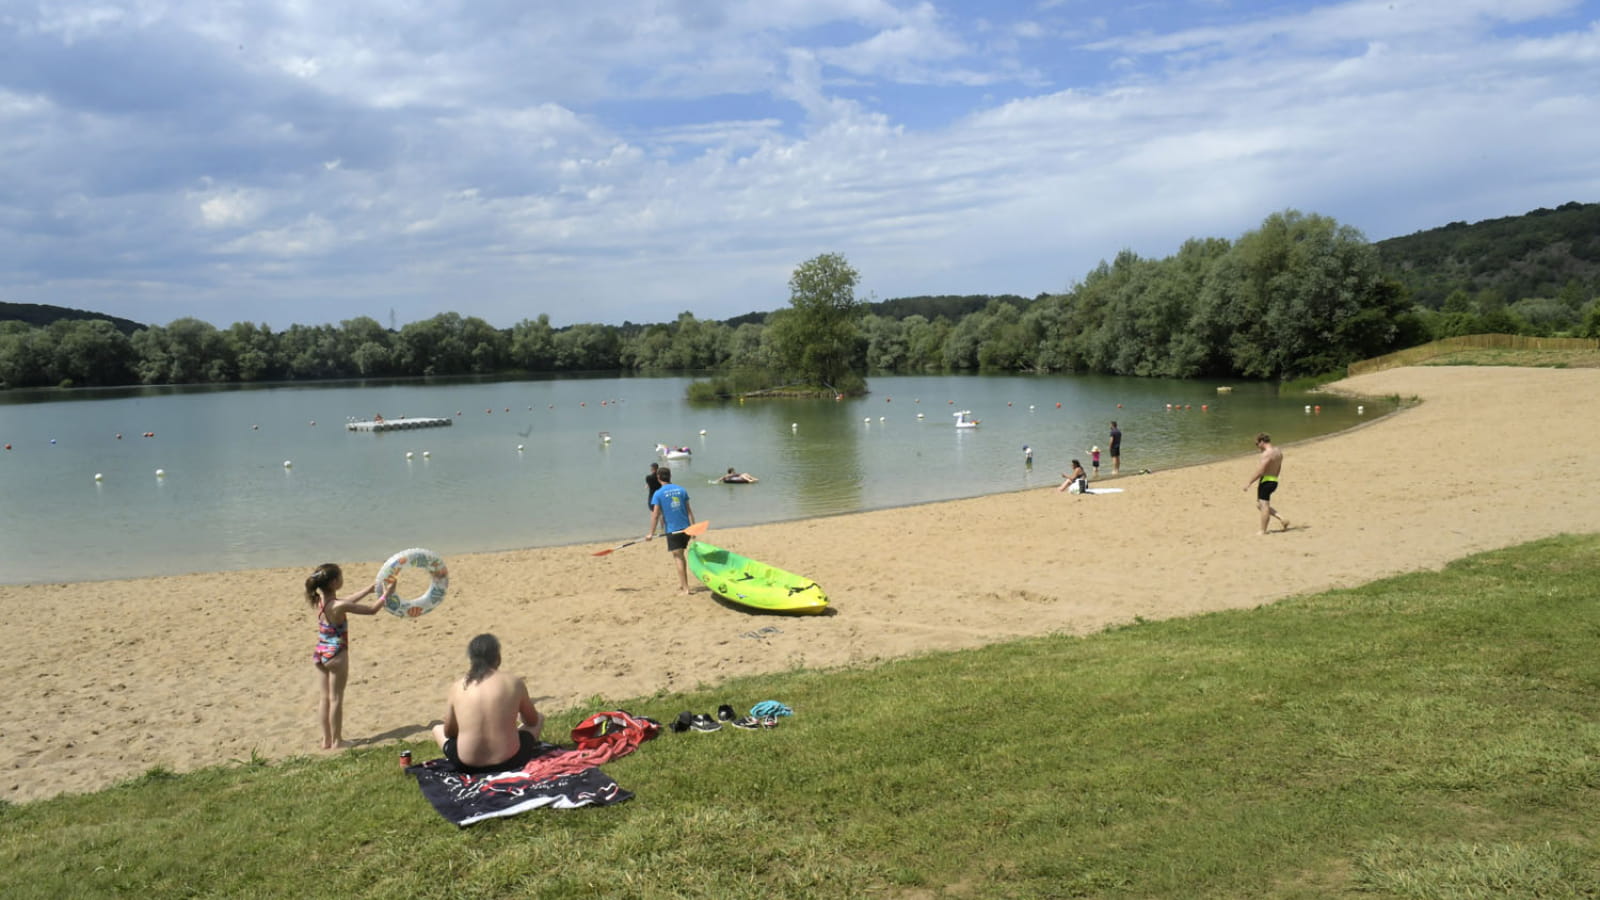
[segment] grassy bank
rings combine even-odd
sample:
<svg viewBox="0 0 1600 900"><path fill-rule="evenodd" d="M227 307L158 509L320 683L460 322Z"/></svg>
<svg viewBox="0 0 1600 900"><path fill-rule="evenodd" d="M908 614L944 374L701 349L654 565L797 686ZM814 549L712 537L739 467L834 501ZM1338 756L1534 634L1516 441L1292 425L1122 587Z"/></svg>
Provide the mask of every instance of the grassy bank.
<svg viewBox="0 0 1600 900"><path fill-rule="evenodd" d="M1481 349L1467 349L1450 352L1432 358L1420 364L1434 366L1444 365L1453 366L1470 365L1559 368L1600 368L1600 351L1594 350Z"/></svg>
<svg viewBox="0 0 1600 900"><path fill-rule="evenodd" d="M1464 560L1445 569L1242 611L1127 627L1091 637L1038 639L836 673L797 672L738 681L705 693L655 697L618 704L655 717L777 697L798 711L775 731L667 734L605 769L638 797L615 808L536 812L459 831L432 813L387 746L319 760L252 761L177 777L157 772L107 791L0 809L0 897L90 896L655 897L1580 897L1600 892L1600 618L1600 536L1555 539ZM556 735L582 717L577 711L552 719Z"/></svg>

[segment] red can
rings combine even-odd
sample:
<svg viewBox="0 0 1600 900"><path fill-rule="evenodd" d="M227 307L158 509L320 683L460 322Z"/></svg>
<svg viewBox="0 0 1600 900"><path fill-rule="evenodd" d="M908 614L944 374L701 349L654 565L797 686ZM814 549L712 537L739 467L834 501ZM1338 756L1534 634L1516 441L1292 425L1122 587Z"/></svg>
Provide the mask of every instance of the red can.
<svg viewBox="0 0 1600 900"><path fill-rule="evenodd" d="M402 769L409 767L412 763L412 752L409 750L400 751L399 758L399 764Z"/></svg>

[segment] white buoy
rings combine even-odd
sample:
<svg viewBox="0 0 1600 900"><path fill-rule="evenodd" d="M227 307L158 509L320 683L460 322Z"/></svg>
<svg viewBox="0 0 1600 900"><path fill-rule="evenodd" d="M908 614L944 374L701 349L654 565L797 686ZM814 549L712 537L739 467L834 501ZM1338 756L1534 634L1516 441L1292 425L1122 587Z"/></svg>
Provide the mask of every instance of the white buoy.
<svg viewBox="0 0 1600 900"><path fill-rule="evenodd" d="M94 478L95 481L99 482L103 480L103 476L102 473L95 473Z"/></svg>
<svg viewBox="0 0 1600 900"><path fill-rule="evenodd" d="M916 414L916 418L921 419L925 418L924 414L920 412Z"/></svg>
<svg viewBox="0 0 1600 900"><path fill-rule="evenodd" d="M426 451L426 449L423 453L424 458L431 458L431 451Z"/></svg>
<svg viewBox="0 0 1600 900"><path fill-rule="evenodd" d="M707 430L703 429L702 428L699 432L700 436L704 436L707 434Z"/></svg>
<svg viewBox="0 0 1600 900"><path fill-rule="evenodd" d="M515 449L519 452L524 452L524 445L518 444Z"/></svg>
<svg viewBox="0 0 1600 900"><path fill-rule="evenodd" d="M155 470L155 474L157 478L165 477L165 473L164 469L159 468Z"/></svg>
<svg viewBox="0 0 1600 900"><path fill-rule="evenodd" d="M791 430L793 431L797 431L798 427L798 423L791 423Z"/></svg>
<svg viewBox="0 0 1600 900"><path fill-rule="evenodd" d="M886 417L882 416L880 416L878 421L881 423L886 421Z"/></svg>
<svg viewBox="0 0 1600 900"><path fill-rule="evenodd" d="M408 450L405 455L406 459L410 460L414 457L414 453Z"/></svg>
<svg viewBox="0 0 1600 900"><path fill-rule="evenodd" d="M292 468L292 461L288 460L284 460L282 465L286 469Z"/></svg>
<svg viewBox="0 0 1600 900"><path fill-rule="evenodd" d="M1358 414L1364 414L1364 406L1358 405L1357 410Z"/></svg>
<svg viewBox="0 0 1600 900"><path fill-rule="evenodd" d="M1310 405L1306 405L1304 408L1305 413L1312 413L1312 408Z"/></svg>

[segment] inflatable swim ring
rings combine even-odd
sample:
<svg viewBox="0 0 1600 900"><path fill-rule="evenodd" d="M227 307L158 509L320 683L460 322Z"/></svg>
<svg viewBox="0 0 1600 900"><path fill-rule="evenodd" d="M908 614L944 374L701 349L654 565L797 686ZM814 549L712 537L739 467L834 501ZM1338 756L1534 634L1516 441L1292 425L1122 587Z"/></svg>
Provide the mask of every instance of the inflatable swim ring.
<svg viewBox="0 0 1600 900"><path fill-rule="evenodd" d="M442 558L432 551L421 548L413 548L394 554L384 563L376 577L381 594L385 596L384 608L396 616L414 618L429 612L443 602L448 586L448 570ZM394 595L399 571L406 564L427 570L431 577L431 584L427 592L411 600L403 600Z"/></svg>

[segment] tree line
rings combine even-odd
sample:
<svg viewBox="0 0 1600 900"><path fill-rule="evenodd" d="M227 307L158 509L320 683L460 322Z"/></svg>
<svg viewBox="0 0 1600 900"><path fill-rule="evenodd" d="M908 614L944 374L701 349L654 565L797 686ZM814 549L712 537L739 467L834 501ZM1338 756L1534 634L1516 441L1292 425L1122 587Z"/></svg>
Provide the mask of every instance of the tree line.
<svg viewBox="0 0 1600 900"><path fill-rule="evenodd" d="M1579 288L1509 303L1492 289L1455 288L1434 307L1417 302L1416 291L1384 268L1381 252L1355 229L1324 216L1288 210L1268 216L1260 227L1234 239L1192 238L1171 256L1152 260L1125 250L1062 292L1035 297L931 297L858 304L852 295L857 275L841 255L827 253L799 265L790 284L792 308L725 322L699 319L687 311L668 323L553 327L545 314L501 330L476 317L447 312L393 330L366 316L326 325L293 325L282 331L246 321L222 329L190 317L125 333L107 320L62 319L41 327L18 321L0 322L0 382L7 386L165 384L592 371L721 370L732 383L767 386L792 378L808 383L860 387L860 373L949 371L1074 372L1143 376L1287 379L1330 372L1350 363L1443 336L1479 332L1600 334L1594 292ZM1571 313L1565 316L1532 315L1542 298Z"/></svg>

